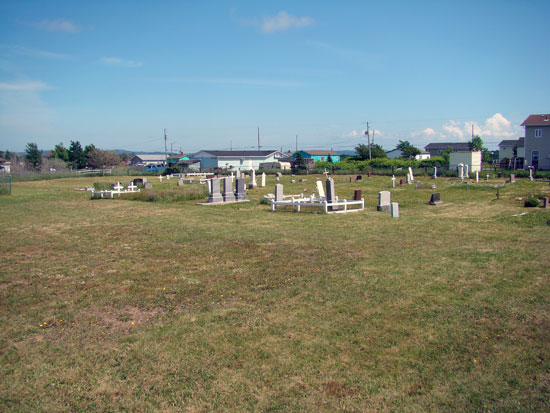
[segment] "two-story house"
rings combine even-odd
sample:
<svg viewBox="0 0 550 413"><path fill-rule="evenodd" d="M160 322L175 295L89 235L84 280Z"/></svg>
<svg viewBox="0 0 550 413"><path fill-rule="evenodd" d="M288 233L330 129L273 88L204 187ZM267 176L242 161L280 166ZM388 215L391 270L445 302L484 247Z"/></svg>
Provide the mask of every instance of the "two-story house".
<svg viewBox="0 0 550 413"><path fill-rule="evenodd" d="M537 169L542 170L550 170L550 114L536 114L534 115L529 115L528 118L520 125L525 127L525 166L532 166Z"/></svg>

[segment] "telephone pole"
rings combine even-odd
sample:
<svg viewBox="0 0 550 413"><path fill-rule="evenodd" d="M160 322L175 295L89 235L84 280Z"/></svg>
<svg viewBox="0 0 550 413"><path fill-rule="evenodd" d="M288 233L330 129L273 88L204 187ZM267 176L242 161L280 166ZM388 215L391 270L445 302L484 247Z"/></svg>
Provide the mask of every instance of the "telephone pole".
<svg viewBox="0 0 550 413"><path fill-rule="evenodd" d="M298 152L298 135L296 135L296 152Z"/></svg>
<svg viewBox="0 0 550 413"><path fill-rule="evenodd" d="M164 128L164 138L165 154L165 160L166 162L167 154L167 137L166 128Z"/></svg>
<svg viewBox="0 0 550 413"><path fill-rule="evenodd" d="M371 149L370 135L369 130L369 123L367 120L367 128L365 132L365 133L367 136L368 142L369 156L369 160L373 159L372 158Z"/></svg>
<svg viewBox="0 0 550 413"><path fill-rule="evenodd" d="M259 152L261 148L260 143L260 129L258 126L258 150Z"/></svg>

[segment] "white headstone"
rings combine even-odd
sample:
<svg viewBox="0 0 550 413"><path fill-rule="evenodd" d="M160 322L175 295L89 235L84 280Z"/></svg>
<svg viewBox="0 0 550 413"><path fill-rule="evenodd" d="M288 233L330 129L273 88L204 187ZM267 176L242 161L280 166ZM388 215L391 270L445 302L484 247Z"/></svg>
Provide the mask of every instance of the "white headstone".
<svg viewBox="0 0 550 413"><path fill-rule="evenodd" d="M469 164L466 164L465 167L465 177L468 178L469 178Z"/></svg>
<svg viewBox="0 0 550 413"><path fill-rule="evenodd" d="M413 181L414 181L414 177L413 172L411 167L407 168L409 169L410 180Z"/></svg>
<svg viewBox="0 0 550 413"><path fill-rule="evenodd" d="M257 187L256 176L255 169L251 169L251 176L249 186L250 189L255 188Z"/></svg>
<svg viewBox="0 0 550 413"><path fill-rule="evenodd" d="M477 171L475 172L476 178L476 182L479 182L479 171Z"/></svg>
<svg viewBox="0 0 550 413"><path fill-rule="evenodd" d="M391 205L391 214L392 218L399 218L399 204L396 202L392 202Z"/></svg>
<svg viewBox="0 0 550 413"><path fill-rule="evenodd" d="M460 179L464 179L464 166L461 162L458 166L459 168L459 175Z"/></svg>
<svg viewBox="0 0 550 413"><path fill-rule="evenodd" d="M408 172L406 176L407 184L411 184L412 182L411 183L411 178L409 173Z"/></svg>
<svg viewBox="0 0 550 413"><path fill-rule="evenodd" d="M396 186L395 184L396 180L395 175L392 175L392 187L395 188Z"/></svg>
<svg viewBox="0 0 550 413"><path fill-rule="evenodd" d="M261 176L261 187L265 187L266 183L266 175L264 171Z"/></svg>
<svg viewBox="0 0 550 413"><path fill-rule="evenodd" d="M391 193L388 191L380 191L379 194L379 200L377 208L378 211L389 211L391 207Z"/></svg>
<svg viewBox="0 0 550 413"><path fill-rule="evenodd" d="M530 174L529 178L532 182L534 180L533 173L534 168L531 166L529 166L529 174Z"/></svg>
<svg viewBox="0 0 550 413"><path fill-rule="evenodd" d="M326 198L324 188L322 181L318 180L317 180L316 184L318 193L320 198Z"/></svg>
<svg viewBox="0 0 550 413"><path fill-rule="evenodd" d="M162 182L163 180L163 179L162 175L159 175L159 181Z"/></svg>
<svg viewBox="0 0 550 413"><path fill-rule="evenodd" d="M212 183L211 179L209 179L206 181L207 183L208 192L211 193L212 191Z"/></svg>
<svg viewBox="0 0 550 413"><path fill-rule="evenodd" d="M236 177L237 179L241 178L241 173L239 169L236 171Z"/></svg>
<svg viewBox="0 0 550 413"><path fill-rule="evenodd" d="M276 202L285 200L284 199L283 188L283 185L281 184L276 184L275 187L275 200Z"/></svg>
<svg viewBox="0 0 550 413"><path fill-rule="evenodd" d="M434 166L434 173L432 178L435 179L437 178L437 168L438 167Z"/></svg>

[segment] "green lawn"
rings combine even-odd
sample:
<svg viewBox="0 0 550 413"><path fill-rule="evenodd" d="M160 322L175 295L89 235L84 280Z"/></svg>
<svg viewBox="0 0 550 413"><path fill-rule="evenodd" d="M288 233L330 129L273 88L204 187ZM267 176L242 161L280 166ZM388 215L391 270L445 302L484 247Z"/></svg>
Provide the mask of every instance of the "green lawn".
<svg viewBox="0 0 550 413"><path fill-rule="evenodd" d="M351 184L347 176L335 176L337 196L351 199L354 189L362 189L367 209L361 213L325 215L272 212L258 201L264 194L274 191L275 178L268 175L268 186L249 191L251 202L220 206L198 206L196 200L168 196L161 203L135 200L90 200L89 193L72 190L98 182L114 182L115 178L79 178L14 183L12 196L0 196L0 369L0 410L21 411L353 411L550 411L550 209L523 208L522 198L530 194L550 196L549 184L525 180L500 188L500 200L495 198L497 180L466 186L449 177L436 180L444 205L427 206L432 190L407 186L391 189L390 177L375 177ZM392 219L389 213L376 211L378 190L392 190L392 200L400 203L401 219ZM160 183L153 177L154 193L200 192L198 184L177 188L175 179ZM316 176L293 184L284 176L285 194L314 191ZM419 177L427 185L435 181Z"/></svg>

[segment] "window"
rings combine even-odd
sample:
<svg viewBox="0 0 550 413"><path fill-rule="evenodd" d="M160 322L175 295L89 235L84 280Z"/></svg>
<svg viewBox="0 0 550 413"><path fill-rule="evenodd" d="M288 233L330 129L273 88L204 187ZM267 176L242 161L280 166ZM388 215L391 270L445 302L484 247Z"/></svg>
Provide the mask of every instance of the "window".
<svg viewBox="0 0 550 413"><path fill-rule="evenodd" d="M539 151L532 151L531 164L532 167L538 168L539 156Z"/></svg>
<svg viewBox="0 0 550 413"><path fill-rule="evenodd" d="M542 129L535 129L535 137L538 138L542 136Z"/></svg>

